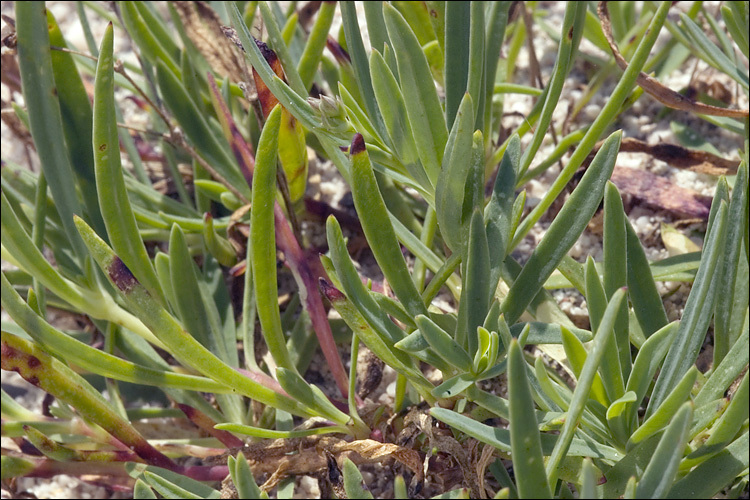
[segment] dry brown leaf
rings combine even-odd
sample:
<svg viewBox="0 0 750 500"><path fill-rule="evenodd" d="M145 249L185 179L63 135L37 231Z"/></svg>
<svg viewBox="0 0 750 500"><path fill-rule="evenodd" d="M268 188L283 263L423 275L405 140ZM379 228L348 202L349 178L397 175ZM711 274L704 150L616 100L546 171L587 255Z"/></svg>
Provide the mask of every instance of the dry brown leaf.
<svg viewBox="0 0 750 500"><path fill-rule="evenodd" d="M335 457L328 450L324 450L326 456L327 468L327 479L331 487L337 498L342 499L349 499L345 489L343 473L339 467Z"/></svg>
<svg viewBox="0 0 750 500"><path fill-rule="evenodd" d="M471 490L471 498L487 498L482 484L482 480L477 476L478 468L472 466L472 461L470 457L474 455L479 443L477 440L469 439L464 443L460 443L450 435L444 435L433 432L433 418L426 414L420 413L417 418L419 428L424 432L428 440L428 445L430 449L435 448L454 457L460 468L464 478L464 482Z"/></svg>
<svg viewBox="0 0 750 500"><path fill-rule="evenodd" d="M616 166L611 177L612 182L616 185L621 194L630 196L644 203L675 214L682 217L695 218L707 220L711 202L710 198L699 194L692 190L676 186L668 180L646 171Z"/></svg>
<svg viewBox="0 0 750 500"><path fill-rule="evenodd" d="M318 475L322 471L327 470L329 466L326 454L329 453L339 461L346 457L358 465L366 463L385 462L393 458L409 468L415 475L415 479L421 483L424 477L420 456L417 451L389 443L382 443L369 439L348 442L339 438L328 436L312 436L304 438L267 440L249 445L241 449L233 449L235 453L239 451L245 455L253 472L257 476L265 474L270 475L262 487L266 492L274 487L284 478L291 475ZM227 460L225 456L218 460Z"/></svg>
<svg viewBox="0 0 750 500"><path fill-rule="evenodd" d="M495 454L495 447L486 444L482 449L481 455L478 459L475 466L480 491L487 495L483 498L491 497L495 495L485 484L485 472L490 463L494 460Z"/></svg>
<svg viewBox="0 0 750 500"><path fill-rule="evenodd" d="M637 79L637 83L644 91L669 108L707 115L722 116L737 118L747 118L749 114L748 110L741 110L717 107L697 102L670 89L645 73L641 72ZM614 41L606 1L600 1L598 9L602 29L617 63L624 72L628 68L628 63L621 54Z"/></svg>
<svg viewBox="0 0 750 500"><path fill-rule="evenodd" d="M634 138L623 138L619 152L628 152L645 153L676 168L684 169L699 173L717 176L724 175L733 175L737 173L739 161L725 159L708 152L689 149L678 145L664 143L651 145Z"/></svg>
<svg viewBox="0 0 750 500"><path fill-rule="evenodd" d="M252 73L262 111L264 117L267 117L275 106L279 101L267 86L254 67ZM255 42L266 61L278 77L286 83L285 73L276 53L265 43L256 39Z"/></svg>
<svg viewBox="0 0 750 500"><path fill-rule="evenodd" d="M215 72L220 75L227 76L234 82L238 83L248 80L244 59L235 46L227 39L222 30L221 22L215 11L202 1L191 2L173 1L172 5L178 14L188 36Z"/></svg>

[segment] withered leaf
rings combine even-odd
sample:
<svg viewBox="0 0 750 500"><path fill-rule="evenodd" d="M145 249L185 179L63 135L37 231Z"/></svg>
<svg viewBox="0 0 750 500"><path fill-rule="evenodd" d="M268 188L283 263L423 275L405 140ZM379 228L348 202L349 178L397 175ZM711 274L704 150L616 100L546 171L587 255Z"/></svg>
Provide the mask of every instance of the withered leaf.
<svg viewBox="0 0 750 500"><path fill-rule="evenodd" d="M304 438L268 440L246 446L241 450L248 460L254 475L271 474L261 488L266 491L274 487L285 477L292 475L316 475L328 468L327 452L338 460L347 457L357 465L367 463L384 462L393 458L409 468L421 482L424 476L419 453L415 450L401 447L391 443L382 443L369 439L348 442L342 439L330 436L312 436Z"/></svg>
<svg viewBox="0 0 750 500"><path fill-rule="evenodd" d="M184 26L187 35L215 72L220 75L227 76L234 82L247 81L244 59L237 49L224 35L220 19L214 10L204 1L188 2L171 2Z"/></svg>
<svg viewBox="0 0 750 500"><path fill-rule="evenodd" d="M663 143L652 145L634 138L624 138L621 143L620 152L635 152L648 154L657 159L665 162L674 167L688 170L699 173L717 176L722 175L732 175L736 174L740 161L728 160L708 152L690 149L678 145Z"/></svg>
<svg viewBox="0 0 750 500"><path fill-rule="evenodd" d="M611 177L612 182L616 185L621 194L628 194L637 200L656 208L671 212L681 217L707 219L709 212L711 201L710 197L703 196L692 190L677 186L666 179L646 171L616 166Z"/></svg>
<svg viewBox="0 0 750 500"><path fill-rule="evenodd" d="M264 117L267 117L274 107L278 104L278 100L267 86L255 69L253 68L253 77ZM267 62L277 76L281 79L286 82L284 70L278 57L275 52L271 49L263 42L256 39L255 42Z"/></svg>

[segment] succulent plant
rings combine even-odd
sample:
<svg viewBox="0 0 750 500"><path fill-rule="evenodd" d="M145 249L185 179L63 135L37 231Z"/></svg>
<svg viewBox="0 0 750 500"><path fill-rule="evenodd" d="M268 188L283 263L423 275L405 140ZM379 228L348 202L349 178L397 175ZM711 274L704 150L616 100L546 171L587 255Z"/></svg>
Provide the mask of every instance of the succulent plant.
<svg viewBox="0 0 750 500"><path fill-rule="evenodd" d="M2 485L13 491L17 477L84 476L132 490L135 498L192 498L292 496L295 476L319 477L322 490L343 498L372 498L358 465L395 462L392 495L444 498L626 497L704 497L748 491L748 111L683 97L657 81L695 56L737 83L747 104L748 2L725 2L720 13L727 32L698 1L676 21L667 17L672 3L567 3L561 27L546 28L540 5L518 2L364 2L370 49L365 49L355 2L311 2L299 10L272 2L115 2L111 11L94 2L78 2L78 15L87 36L88 54L70 47L44 2L15 2L15 44L24 106L13 105L19 129L28 128L41 168L39 172L2 160L2 308L13 321L2 322L2 369L15 371L55 399L45 415L29 411L2 391L2 434L16 444L2 451ZM740 165L723 169L710 205L702 250L650 262L611 178L624 137L617 121L645 92L669 108L687 111L743 140ZM591 82L619 78L595 120L559 138L559 145L542 158L545 137L565 131L552 121L569 74L584 57L598 65ZM308 149L333 164L350 189L358 219L347 228L340 210L326 209L327 249L319 255L300 226L311 213ZM554 66L543 89L512 82L518 50L535 22L559 43ZM393 404L376 404L357 394L357 363L362 345L397 374ZM597 213L602 221L603 260L578 262L568 254ZM384 280L363 279L346 243L350 229L361 231ZM147 438L134 423L151 417L191 422L191 438ZM589 324L576 326L550 294L552 288L575 288L586 300ZM537 101L523 123L506 134L501 125L507 94L532 94ZM691 283L680 319L670 322L656 283L661 280ZM560 160L562 167L546 194L530 208L523 187ZM318 345L338 392L327 394L305 376ZM127 128L118 92L126 93L148 119L148 128ZM521 258L518 246L544 216L553 219L529 256ZM131 38L139 64L122 64L114 47L116 32ZM55 323L51 310L83 318L89 329L69 332ZM92 13L110 21L100 42L95 41L87 20ZM713 349L711 368L700 370L695 363L707 338ZM137 394L147 389L164 403L159 408L143 408ZM171 188L156 184L147 162L158 161ZM578 50L583 39L606 51L607 60ZM719 165L721 159L681 148L678 154ZM343 22L338 40L329 35L337 10ZM291 299L282 301L280 280L293 281ZM436 307L437 296L445 297L452 310ZM661 35L669 39L653 52Z"/></svg>

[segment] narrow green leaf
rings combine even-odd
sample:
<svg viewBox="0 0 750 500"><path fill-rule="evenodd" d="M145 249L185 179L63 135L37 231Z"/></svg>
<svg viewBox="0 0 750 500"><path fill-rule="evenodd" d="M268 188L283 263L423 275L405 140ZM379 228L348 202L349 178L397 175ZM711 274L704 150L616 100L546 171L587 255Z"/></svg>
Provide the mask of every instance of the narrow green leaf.
<svg viewBox="0 0 750 500"><path fill-rule="evenodd" d="M660 438L659 436L653 436L629 452L617 462L613 467L606 471L604 475L606 480L599 488L601 498L617 498L623 495L629 486L630 481L635 480L636 476L640 477L644 468L644 464L647 464L653 455ZM633 491L631 498L636 498Z"/></svg>
<svg viewBox="0 0 750 500"><path fill-rule="evenodd" d="M84 379L62 362L46 353L38 345L11 334L3 332L2 341L2 369L16 371L25 379L34 385L58 398L63 402L72 406L85 418L97 424L140 456L152 463L172 468L176 465L168 458L150 445L146 439L114 410L110 406L101 394Z"/></svg>
<svg viewBox="0 0 750 500"><path fill-rule="evenodd" d="M466 434L482 442L493 446L506 453L512 452L510 434L509 430L483 424L471 418L443 408L434 407L430 409L430 414L437 419ZM586 456L600 458L617 462L623 458L622 454L613 448L593 441L574 438L567 452L567 456ZM558 439L557 435L541 433L541 444L543 456L549 455Z"/></svg>
<svg viewBox="0 0 750 500"><path fill-rule="evenodd" d="M620 288L627 285L627 246L626 217L620 195L615 185L609 182L605 190L604 201L603 245L604 255L604 268L603 279L604 291L609 299ZM632 362L630 347L628 323L628 304L624 303L618 316L615 328L615 344L619 357L619 361L622 379L627 379L630 373Z"/></svg>
<svg viewBox="0 0 750 500"><path fill-rule="evenodd" d="M715 425L711 428L709 437L699 449L689 455L688 460L696 458L704 459L708 456L720 451L732 441L748 418L748 410L749 394L748 373L746 372L740 385L734 393L728 407Z"/></svg>
<svg viewBox="0 0 750 500"><path fill-rule="evenodd" d="M464 373L447 379L432 391L433 396L437 398L449 398L456 397L476 382L476 376L471 373Z"/></svg>
<svg viewBox="0 0 750 500"><path fill-rule="evenodd" d="M73 248L76 261L82 270L85 253L85 247L73 225L73 214L83 214L76 192L73 171L65 141L60 104L56 94L50 47L50 41L44 3L31 2L15 4L16 14L16 28L18 43L18 61L23 90L24 100L27 106L30 130L43 170L62 221L66 236Z"/></svg>
<svg viewBox="0 0 750 500"><path fill-rule="evenodd" d="M492 292L489 281L490 267L489 248L481 210L478 208L473 211L469 228L469 236L464 278L464 293L462 299L468 301L464 338L468 338L468 354L472 359L478 348L477 328L482 326L489 309Z"/></svg>
<svg viewBox="0 0 750 500"><path fill-rule="evenodd" d="M664 327L669 322L654 280L643 248L631 224L626 222L627 240L626 246L627 256L627 280L630 299L633 305L633 309L643 332L647 338L656 331Z"/></svg>
<svg viewBox="0 0 750 500"><path fill-rule="evenodd" d="M529 344L562 344L562 328L571 333L580 341L584 343L593 340L593 335L590 331L577 328L570 326L563 326L559 324L552 324L544 322L521 322L514 325L509 329L512 336L518 338L521 332L527 327L529 328L528 341Z"/></svg>
<svg viewBox="0 0 750 500"><path fill-rule="evenodd" d="M334 17L336 4L329 2L323 2L319 10L314 24L311 30L298 64L297 69L304 86L309 89L314 77L321 59L323 50L325 47L327 37Z"/></svg>
<svg viewBox="0 0 750 500"><path fill-rule="evenodd" d="M346 116L356 130L363 134L366 140L369 144L378 146L382 148L385 143L383 138L388 136L382 136L375 128L366 112L362 109L355 98L343 82L339 82L338 86L339 94L344 105Z"/></svg>
<svg viewBox="0 0 750 500"><path fill-rule="evenodd" d="M101 215L96 194L94 170L94 159L92 147L92 125L93 119L91 103L72 55L55 49L51 54L52 66L55 77L55 84L60 103L60 109L64 123L63 131L67 148L70 153L71 163L87 213L87 218L98 233L104 235L106 231ZM47 18L49 27L50 45L67 48L67 44L51 10L47 9Z"/></svg>
<svg viewBox="0 0 750 500"><path fill-rule="evenodd" d="M627 391L623 396L616 400L608 407L606 416L609 421L613 420L623 414L626 408L630 406L635 402L637 397L636 393L632 391Z"/></svg>
<svg viewBox="0 0 750 500"><path fill-rule="evenodd" d="M445 7L445 61L444 66L450 70L445 73L445 89L446 97L445 122L449 127L453 126L459 107L467 90L467 84L469 77L469 60L471 32L471 2L446 2ZM472 95L473 99L477 97L476 93Z"/></svg>
<svg viewBox="0 0 750 500"><path fill-rule="evenodd" d="M526 363L517 341L513 339L508 352L508 374L510 434L513 464L519 495L523 498L551 498L550 486L546 481L540 436L534 413L534 405L526 373Z"/></svg>
<svg viewBox="0 0 750 500"><path fill-rule="evenodd" d="M500 278L500 266L505 257L508 245L512 238L513 205L515 200L514 188L515 184L515 171L517 171L521 148L521 144L519 135L514 135L509 141L498 170L490 200L485 210L485 216L488 247L491 249L490 256L490 290L493 296Z"/></svg>
<svg viewBox="0 0 750 500"><path fill-rule="evenodd" d="M700 267L686 304L676 337L677 341L671 345L659 374L645 416L652 415L696 360L712 316L703 312L713 310L713 305L717 294L715 270L722 257L727 225L727 202L721 201L712 229L704 246Z"/></svg>
<svg viewBox="0 0 750 500"><path fill-rule="evenodd" d="M415 318L417 325L423 336L438 355L450 364L457 367L464 372L470 372L472 368L472 359L463 347L458 344L450 335L426 316L420 315Z"/></svg>
<svg viewBox="0 0 750 500"><path fill-rule="evenodd" d="M250 425L236 424L218 424L213 428L225 431L234 432L255 438L270 439L293 439L310 436L318 436L322 434L340 434L346 432L346 427L340 425L325 427L316 427L312 429L280 431L258 427L254 427Z"/></svg>
<svg viewBox="0 0 750 500"><path fill-rule="evenodd" d="M213 380L231 387L239 393L264 403L300 416L312 416L311 411L299 403L270 389L240 373L222 361L196 341L158 302L154 301L146 289L138 281L123 262L81 219L77 218L76 223L80 232L92 255L113 286L119 291L126 302L150 330L158 332L159 338L175 357Z"/></svg>
<svg viewBox="0 0 750 500"><path fill-rule="evenodd" d="M395 325L381 309L363 284L349 255L340 226L335 218L331 216L327 220L326 224L327 234L327 239L331 254L331 259L335 267L335 273L340 281L344 292L367 322L381 336L395 343L404 338L404 332Z"/></svg>
<svg viewBox="0 0 750 500"><path fill-rule="evenodd" d="M714 367L708 379L701 388L694 401L697 407L706 404L711 401L722 396L731 383L735 381L748 364L750 353L747 348L749 339L749 331L745 322L746 327L741 335L719 365Z"/></svg>
<svg viewBox="0 0 750 500"><path fill-rule="evenodd" d="M224 179L238 190L243 196L250 197L250 189L230 152L230 148L225 139L219 127L212 127L191 97L186 87L172 71L160 60L157 64L156 73L158 85L166 105L187 137L201 155Z"/></svg>
<svg viewBox="0 0 750 500"><path fill-rule="evenodd" d="M511 287L501 308L509 323L513 323L518 319L540 290L559 262L573 245L588 223L601 202L606 184L613 170L621 138L621 132L615 132L605 141L578 185L549 228L541 241Z"/></svg>
<svg viewBox="0 0 750 500"><path fill-rule="evenodd" d="M190 499L219 498L219 492L197 481L191 479L185 476L167 476L160 471L146 470L142 476L144 481L147 483L163 497L169 499ZM210 488L211 492L206 496L206 488Z"/></svg>
<svg viewBox="0 0 750 500"><path fill-rule="evenodd" d="M634 56L630 59L628 68L623 74L607 102L594 122L589 128L567 164L550 189L541 201L524 220L515 233L512 247L516 246L525 236L531 228L543 215L563 190L597 142L606 129L611 123L613 118L632 91L639 74L642 70L649 56L651 49L657 38L666 19L671 2L662 2L652 18L645 35L640 42Z"/></svg>
<svg viewBox="0 0 750 500"><path fill-rule="evenodd" d="M387 31L383 14L383 6L380 2L365 3L363 5L367 26L367 30L370 40L370 45L374 52L382 52L385 45L389 43ZM376 75L372 71L371 67L371 75Z"/></svg>
<svg viewBox="0 0 750 500"><path fill-rule="evenodd" d="M593 463L589 458L585 458L583 461L582 469L580 478L581 486L579 499L594 499L598 498L596 493L597 479L597 471Z"/></svg>
<svg viewBox="0 0 750 500"><path fill-rule="evenodd" d="M545 101L530 144L525 150L521 160L519 176L526 172L548 132L548 128L551 122L553 113L560 100L560 95L567 76L572 68L576 53L584 28L584 19L586 12L586 4L578 2L568 2L566 6L563 22L560 30L561 38L552 74L545 90Z"/></svg>
<svg viewBox="0 0 750 500"><path fill-rule="evenodd" d="M214 223L214 219L207 211L204 215L203 237L206 247L211 255L223 266L230 267L237 263L237 254L234 248L228 240L218 234Z"/></svg>
<svg viewBox="0 0 750 500"><path fill-rule="evenodd" d="M741 436L726 448L697 467L672 485L667 495L668 498L684 498L689 499L712 498L721 491L746 469L750 463L750 456L747 449L750 444L748 432L744 432Z"/></svg>
<svg viewBox="0 0 750 500"><path fill-rule="evenodd" d="M484 74L486 61L485 60L486 41L485 30L485 2L471 2L470 19L470 33L468 61L468 76L466 90L472 97L476 122L475 127L480 131L484 129L484 107L492 104L485 101L485 86L487 82Z"/></svg>
<svg viewBox="0 0 750 500"><path fill-rule="evenodd" d="M469 94L465 94L446 145L441 174L437 180L435 194L435 208L440 229L444 240L450 249L454 252L463 254L464 241L463 221L462 217L465 188L468 174L472 166L471 160L472 140L474 121L471 98Z"/></svg>
<svg viewBox="0 0 750 500"><path fill-rule="evenodd" d="M434 273L433 280L440 280L439 275L441 275L439 271L450 269L450 273L452 273L458 263L452 263L447 268L443 266L449 262L450 258L446 259L438 255L434 252L391 213L389 213L390 220L398 238L402 245L418 259L424 263L425 267ZM461 288L458 276L453 274L449 274L441 282L441 286L444 282L453 293L456 298L458 296L457 290ZM430 301L426 299L423 293L423 301L428 304Z"/></svg>
<svg viewBox="0 0 750 500"><path fill-rule="evenodd" d="M167 28L168 24L156 12L149 4L136 3L136 7L140 15L148 28L153 34L155 40L163 47L165 52L176 58L180 51L173 34L169 32Z"/></svg>
<svg viewBox="0 0 750 500"><path fill-rule="evenodd" d="M728 226L725 244L725 252L720 268L716 271L719 275L718 290L722 290L722 300L715 301L714 332L714 366L718 366L733 344L739 333L731 331L731 320L734 308L740 308L745 309L746 303L737 303L735 296L735 284L738 278L739 259L742 259L741 250L743 235L748 224L747 217L748 181L748 170L746 162L742 162L738 169L731 200L728 209L728 219L735 222Z"/></svg>
<svg viewBox="0 0 750 500"><path fill-rule="evenodd" d="M635 432L631 436L627 444L628 450L666 427L673 417L678 411L684 402L688 400L698 374L697 368L694 365L685 375L679 383L664 400L657 410L651 414Z"/></svg>
<svg viewBox="0 0 750 500"><path fill-rule="evenodd" d="M414 316L421 314L427 314L427 310L412 280L392 226L367 153L363 137L358 133L353 139L350 149L352 164L351 178L353 199L365 234L370 243L370 247L383 273L393 290L408 312Z"/></svg>
<svg viewBox="0 0 750 500"><path fill-rule="evenodd" d="M349 416L336 408L328 399L317 386L308 383L299 375L295 371L280 367L275 371L279 382L291 397L311 408L323 416L341 425L345 425L351 420Z"/></svg>
<svg viewBox="0 0 750 500"><path fill-rule="evenodd" d="M145 385L167 385L171 387L197 391L218 393L231 392L231 389L204 378L186 374L181 374L144 367L119 358L83 343L57 330L46 322L27 305L12 287L3 272L2 277L2 306L18 325L26 331L31 337L53 353L82 368L105 377Z"/></svg>
<svg viewBox="0 0 750 500"><path fill-rule="evenodd" d="M3 258L7 259L33 276L59 297L65 297L66 301L82 310L88 305L96 304L97 295L83 288L60 275L58 271L51 266L29 236L16 215L15 211L6 195L6 190L0 191L0 216L3 239ZM90 313L96 316L106 313L100 308L95 308Z"/></svg>
<svg viewBox="0 0 750 500"><path fill-rule="evenodd" d="M338 290L321 279L321 288L324 294L353 331L357 331L357 337L383 361L409 380L426 400L435 401L431 393L434 387L415 366L414 359L394 347L393 340L384 333L385 329L379 325L384 321L391 321L375 305L373 310L370 304L364 305L360 302L356 308L354 303ZM331 245L332 253L335 261L339 260L338 250ZM333 231L329 221L329 245L337 240L331 238ZM350 281L351 277L344 277L344 273L342 280ZM345 249L342 238L339 244ZM337 262L337 269L341 268ZM349 265L353 266L349 260Z"/></svg>
<svg viewBox="0 0 750 500"><path fill-rule="evenodd" d="M673 483L684 448L687 443L687 435L692 417L693 407L692 402L686 402L678 410L658 444L637 486L636 493L636 498L665 498Z"/></svg>
<svg viewBox="0 0 750 500"><path fill-rule="evenodd" d="M557 468L566 454L590 393L593 381L604 354L608 342L613 333L614 324L621 301L625 300L625 290L620 289L613 296L608 305L597 333L594 339L594 344L588 356L584 365L571 401L570 408L564 426L546 467L548 480L557 478L558 474Z"/></svg>
<svg viewBox="0 0 750 500"><path fill-rule="evenodd" d="M505 29L508 24L508 13L510 9L511 2L491 2L487 16L487 26L485 30L484 65L484 128L482 131L485 137L490 137L490 131L493 125L492 114L492 96L495 91L495 78L497 74L497 69L500 58L500 52L505 36Z"/></svg>
<svg viewBox="0 0 750 500"><path fill-rule="evenodd" d="M419 156L432 185L436 185L443 157L443 152L448 136L448 132L442 109L426 58L416 37L403 16L389 4L384 4L384 18L398 65L399 79Z"/></svg>
<svg viewBox="0 0 750 500"><path fill-rule="evenodd" d="M257 312L268 348L276 362L279 366L293 369L294 365L286 347L286 340L282 329L278 301L276 262L276 242L274 220L274 208L276 188L276 170L278 143L278 132L282 106L277 106L268 116L259 141L253 178L251 222L252 268L254 278Z"/></svg>
<svg viewBox="0 0 750 500"><path fill-rule="evenodd" d="M370 499L374 498L372 494L367 487L362 476L357 467L349 458L344 458L343 474L344 488L349 498L366 499Z"/></svg>
<svg viewBox="0 0 750 500"><path fill-rule="evenodd" d="M662 361L668 350L679 327L679 322L673 322L653 333L644 343L639 350L626 386L626 392L635 392L637 396L635 404L628 408L628 422L635 422L637 409L646 394L656 372L662 365Z"/></svg>
<svg viewBox="0 0 750 500"><path fill-rule="evenodd" d="M420 162L406 108L403 95L395 77L379 52L373 50L370 56L370 69L375 97L383 118L385 127L396 154L414 180L424 188L431 191L433 187L425 171Z"/></svg>
<svg viewBox="0 0 750 500"><path fill-rule="evenodd" d="M152 30L153 25L143 18L139 9L136 3L123 2L121 5L121 12L124 23L129 35L136 41L141 53L151 64L155 65L159 61L163 61L173 73L178 74L180 73L175 53L168 50L155 35ZM172 42L171 47L177 48Z"/></svg>
<svg viewBox="0 0 750 500"><path fill-rule="evenodd" d="M174 225L171 230L169 247L170 255L169 261L170 265L171 288L176 291L190 290L192 293L175 293L175 309L180 319L186 328L203 346L217 354L210 326L208 322L208 316L200 296L197 272L182 231L178 225Z"/></svg>
<svg viewBox="0 0 750 500"><path fill-rule="evenodd" d="M166 300L143 242L140 238L124 182L120 156L114 96L114 82L113 29L111 25L107 29L100 48L95 85L93 114L94 118L93 131L93 141L97 188L102 214L112 246L123 261L154 298L165 306Z"/></svg>
<svg viewBox="0 0 750 500"><path fill-rule="evenodd" d="M355 73L358 85L362 95L365 107L379 135L385 136L386 128L378 105L373 87L368 60L360 33L354 1L340 2L342 22L347 44L347 49L351 55L351 60Z"/></svg>
<svg viewBox="0 0 750 500"><path fill-rule="evenodd" d="M604 360L599 372L608 399L607 404L623 395L625 383L623 379L617 342L609 343L604 355ZM593 259L589 256L587 260L585 276L586 282L586 297L590 315L592 328L595 335L607 304L607 297L595 267ZM622 313L622 308L618 315L618 321Z"/></svg>
<svg viewBox="0 0 750 500"><path fill-rule="evenodd" d="M580 378L581 373L585 364L588 354L584 346L573 334L563 327L562 329L562 340L566 355L569 361L575 375ZM600 374L596 373L592 382L590 398L595 400L606 406L609 402L606 394L606 390L604 386Z"/></svg>
<svg viewBox="0 0 750 500"><path fill-rule="evenodd" d="M693 43L699 47L705 53L704 61L731 77L747 91L750 87L748 80L748 75L737 65L732 61L705 35L700 27L691 19L683 13L680 17L687 35Z"/></svg>
<svg viewBox="0 0 750 500"><path fill-rule="evenodd" d="M721 6L722 18L723 19L731 36L746 58L750 58L750 40L748 37L748 30L747 25L750 20L748 14L748 6L740 1L733 1Z"/></svg>
<svg viewBox="0 0 750 500"><path fill-rule="evenodd" d="M239 453L236 458L230 456L228 459L228 466L233 483L237 491L238 498L260 498L261 491L255 480L244 453Z"/></svg>
<svg viewBox="0 0 750 500"><path fill-rule="evenodd" d="M133 492L133 499L151 499L156 500L157 498L156 494L153 491L142 479L138 479L135 484Z"/></svg>

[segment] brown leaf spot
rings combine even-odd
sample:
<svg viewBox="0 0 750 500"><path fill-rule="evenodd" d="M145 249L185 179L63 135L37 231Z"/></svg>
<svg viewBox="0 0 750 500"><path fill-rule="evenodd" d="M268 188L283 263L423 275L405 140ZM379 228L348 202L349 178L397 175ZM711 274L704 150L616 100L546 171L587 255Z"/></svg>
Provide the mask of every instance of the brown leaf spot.
<svg viewBox="0 0 750 500"><path fill-rule="evenodd" d="M29 368L33 369L37 368L41 365L41 361L37 358L34 356L30 355L27 360L27 364Z"/></svg>
<svg viewBox="0 0 750 500"><path fill-rule="evenodd" d="M98 148L98 150L102 152L106 150L107 148L107 144L101 144Z"/></svg>
<svg viewBox="0 0 750 500"><path fill-rule="evenodd" d="M19 351L4 342L3 341L1 349L1 354L3 363L2 365L3 369L6 369L6 363L15 358L19 356L18 355Z"/></svg>
<svg viewBox="0 0 750 500"><path fill-rule="evenodd" d="M138 284L138 281L126 265L119 257L115 256L112 263L109 267L108 270L109 277L120 290L127 293Z"/></svg>
<svg viewBox="0 0 750 500"><path fill-rule="evenodd" d="M39 381L38 377L34 376L31 376L25 379L33 385L39 387Z"/></svg>

